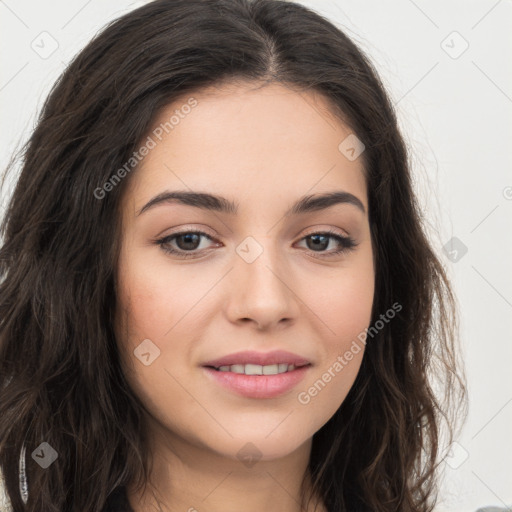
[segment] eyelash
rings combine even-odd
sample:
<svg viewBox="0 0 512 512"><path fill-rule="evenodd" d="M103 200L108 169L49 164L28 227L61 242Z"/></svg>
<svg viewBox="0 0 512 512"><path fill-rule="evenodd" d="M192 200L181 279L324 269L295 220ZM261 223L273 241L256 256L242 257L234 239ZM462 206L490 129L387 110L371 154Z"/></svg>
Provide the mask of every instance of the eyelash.
<svg viewBox="0 0 512 512"><path fill-rule="evenodd" d="M315 232L309 234L302 238L301 240L317 235L323 235L338 240L342 248L324 254L313 251L309 251L319 255L320 258L329 258L341 254L341 253L353 251L358 245L353 238L341 236L336 231L326 230L325 231ZM212 241L214 239L205 232L193 230L178 232L154 241L155 243L160 246L165 253L176 255L184 259L198 257L197 252L178 250L169 247L168 245L170 241L182 235L189 234L194 234L201 235Z"/></svg>

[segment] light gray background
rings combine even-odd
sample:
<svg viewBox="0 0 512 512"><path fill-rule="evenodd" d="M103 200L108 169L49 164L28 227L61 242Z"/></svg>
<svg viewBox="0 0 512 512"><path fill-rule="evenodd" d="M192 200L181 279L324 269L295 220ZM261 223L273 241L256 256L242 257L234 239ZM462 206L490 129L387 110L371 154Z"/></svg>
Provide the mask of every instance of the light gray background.
<svg viewBox="0 0 512 512"><path fill-rule="evenodd" d="M512 2L508 0L451 1L401 0L384 2L377 0L305 0L301 2L329 18L350 36L371 57L396 105L402 129L412 152L416 188L431 228L430 235L453 280L461 309L461 334L470 392L469 416L461 435L443 464L445 477L437 512L473 512L483 505L512 506L512 321L512 165L512 29ZM30 0L0 0L0 33L1 47L0 104L2 115L0 127L2 170L18 142L25 140L34 124L35 116L50 88L67 63L103 25L112 19L144 3L125 0L53 0L49 2Z"/></svg>

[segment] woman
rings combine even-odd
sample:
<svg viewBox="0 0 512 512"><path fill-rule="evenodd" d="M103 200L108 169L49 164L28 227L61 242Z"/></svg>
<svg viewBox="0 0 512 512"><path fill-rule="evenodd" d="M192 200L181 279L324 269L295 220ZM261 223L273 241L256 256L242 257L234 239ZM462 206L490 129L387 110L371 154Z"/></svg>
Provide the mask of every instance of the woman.
<svg viewBox="0 0 512 512"><path fill-rule="evenodd" d="M437 468L444 453L440 436L444 424L452 441L459 409L465 415L465 389L462 369L458 367L456 306L448 279L425 234L412 185L407 153L388 97L370 61L337 27L299 4L275 0L157 0L114 21L74 59L52 90L23 156L23 167L3 222L0 303L0 455L6 488L14 511L142 510L429 511L435 505Z"/></svg>

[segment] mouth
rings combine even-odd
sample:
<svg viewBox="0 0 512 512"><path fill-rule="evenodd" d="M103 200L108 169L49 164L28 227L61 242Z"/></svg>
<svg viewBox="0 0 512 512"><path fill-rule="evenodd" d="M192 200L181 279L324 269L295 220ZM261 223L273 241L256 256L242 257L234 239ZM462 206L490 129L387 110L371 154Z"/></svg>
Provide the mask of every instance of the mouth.
<svg viewBox="0 0 512 512"><path fill-rule="evenodd" d="M266 365L250 364L238 364L217 366L209 365L204 366L219 372L227 372L254 376L263 375L277 375L294 371L298 368L301 368L305 366L311 366L310 363L295 364L283 363L279 363L275 364Z"/></svg>
<svg viewBox="0 0 512 512"><path fill-rule="evenodd" d="M285 371L285 366L295 365L295 367L301 366L311 363L308 359L288 351L282 350L274 350L270 352L262 352L250 350L246 350L226 355L219 358L202 362L203 366L212 367L221 371L228 371L226 367L235 368L234 372L241 373L240 366L244 366L244 373L247 366L250 374L265 374L259 367L265 368L265 371L275 372L277 366L277 374Z"/></svg>
<svg viewBox="0 0 512 512"><path fill-rule="evenodd" d="M305 377L312 366L310 363L299 365L284 363L272 364L274 365L237 364L218 367L206 365L202 367L207 377L213 383L230 392L247 398L264 399L276 398L292 391Z"/></svg>

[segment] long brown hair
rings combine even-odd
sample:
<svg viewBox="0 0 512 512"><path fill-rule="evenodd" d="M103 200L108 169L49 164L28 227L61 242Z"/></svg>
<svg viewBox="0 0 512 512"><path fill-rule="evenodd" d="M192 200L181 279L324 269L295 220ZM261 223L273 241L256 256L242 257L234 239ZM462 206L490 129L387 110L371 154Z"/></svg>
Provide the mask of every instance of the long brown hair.
<svg viewBox="0 0 512 512"><path fill-rule="evenodd" d="M69 64L47 98L34 131L21 153L21 172L1 226L3 239L0 255L0 464L14 511L57 512L100 510L114 488L148 480L148 442L143 405L130 389L121 370L112 324L116 300L116 272L120 238L119 199L135 169L100 198L97 192L130 159L161 109L179 96L224 81L278 82L301 91L317 90L329 100L334 112L364 143L363 161L368 193L370 227L376 262L376 283L371 325L395 302L403 306L400 312L368 342L360 370L349 394L332 418L314 436L309 468L314 488L331 512L356 510L419 512L432 511L436 497L442 426L446 427L451 442L458 412L465 417L465 382L457 351L457 305L446 272L428 240L411 181L410 163L392 105L368 57L335 25L302 5L280 0L156 0L110 23ZM29 455L45 441L58 453L58 461L44 470ZM19 461L23 450L29 498L25 505L19 491Z"/></svg>

